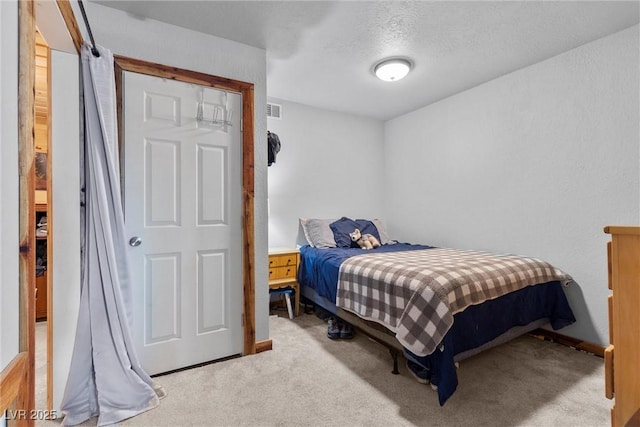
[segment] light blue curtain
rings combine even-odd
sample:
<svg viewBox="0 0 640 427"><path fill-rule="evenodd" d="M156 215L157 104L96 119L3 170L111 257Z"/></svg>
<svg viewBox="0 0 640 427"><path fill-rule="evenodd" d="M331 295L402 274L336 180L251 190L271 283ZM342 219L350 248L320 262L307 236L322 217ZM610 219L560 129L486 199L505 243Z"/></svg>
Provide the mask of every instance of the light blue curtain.
<svg viewBox="0 0 640 427"><path fill-rule="evenodd" d="M93 56L90 46L85 43L81 53L85 120L84 167L84 228L81 300L75 342L70 371L61 408L65 416L62 425L75 425L98 415L98 425L108 425L139 414L157 406L164 393L161 387L156 386L140 365L130 333L132 296L121 195L118 153L115 84L112 52L97 45L100 57Z"/></svg>

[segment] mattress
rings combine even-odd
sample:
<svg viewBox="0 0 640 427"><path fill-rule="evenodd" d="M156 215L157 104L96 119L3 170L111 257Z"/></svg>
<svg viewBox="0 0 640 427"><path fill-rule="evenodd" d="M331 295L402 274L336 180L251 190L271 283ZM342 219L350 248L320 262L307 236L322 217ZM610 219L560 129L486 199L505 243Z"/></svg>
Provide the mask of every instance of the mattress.
<svg viewBox="0 0 640 427"><path fill-rule="evenodd" d="M525 287L468 307L454 315L452 324L433 352L426 355L417 354L404 347L404 354L408 358L430 370L431 382L438 387L439 400L441 405L453 394L458 384L454 362L545 324L549 323L556 330L576 321L564 293L563 284L559 281L552 281ZM346 312L335 305L341 266L346 259L363 254L362 249L342 248L320 249L304 246L300 249L301 261L298 276L303 296L307 296L320 305L339 315ZM432 247L422 245L396 244L381 247L368 252L391 252L424 250ZM386 325L390 333L396 335L396 329L391 325Z"/></svg>

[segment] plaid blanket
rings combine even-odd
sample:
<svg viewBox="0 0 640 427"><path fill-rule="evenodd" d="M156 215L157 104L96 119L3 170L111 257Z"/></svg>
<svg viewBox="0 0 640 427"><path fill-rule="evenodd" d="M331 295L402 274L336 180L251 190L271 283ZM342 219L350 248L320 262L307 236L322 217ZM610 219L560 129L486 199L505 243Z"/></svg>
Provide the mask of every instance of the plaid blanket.
<svg viewBox="0 0 640 427"><path fill-rule="evenodd" d="M544 261L512 255L499 255L482 252L435 248L431 249L402 252L369 253L352 257L344 261L340 267L336 305L367 319L380 323L395 333L400 343L416 355L425 356L433 352L453 323L453 315L471 305L478 304L528 286L552 281L569 282L572 278Z"/></svg>

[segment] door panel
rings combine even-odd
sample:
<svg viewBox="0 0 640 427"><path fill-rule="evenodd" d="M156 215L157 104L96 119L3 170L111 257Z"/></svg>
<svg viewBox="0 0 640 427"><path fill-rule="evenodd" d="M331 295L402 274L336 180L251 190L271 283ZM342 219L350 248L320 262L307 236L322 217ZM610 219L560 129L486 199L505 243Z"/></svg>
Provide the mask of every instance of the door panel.
<svg viewBox="0 0 640 427"><path fill-rule="evenodd" d="M181 294L180 271L181 261L180 253L145 256L145 300L150 303L152 310L145 310L145 344L159 343L180 337L182 312L181 307Z"/></svg>
<svg viewBox="0 0 640 427"><path fill-rule="evenodd" d="M198 145L198 192L197 196L198 212L198 225L206 225L223 224L226 222L227 216L225 200L228 192L227 187L227 183L224 177L228 172L228 168L227 163L228 155L224 147L210 147ZM207 169L206 165L212 166Z"/></svg>
<svg viewBox="0 0 640 427"><path fill-rule="evenodd" d="M217 330L223 328L227 321L228 314L224 302L226 299L224 287L212 286L216 283L223 283L227 281L226 261L227 257L226 251L199 251L198 256L198 294L197 298L198 302L198 332L200 334Z"/></svg>
<svg viewBox="0 0 640 427"><path fill-rule="evenodd" d="M231 118L231 124L211 122L212 118L230 120L229 111L241 112L241 96L212 89L195 85L133 73L124 72L124 101L125 219L129 234L140 238L143 243L130 249L134 287L134 337L143 366L151 375L241 353L243 344L241 317L243 304L241 219L242 143L239 120ZM196 120L200 96L204 96L204 122Z"/></svg>
<svg viewBox="0 0 640 427"><path fill-rule="evenodd" d="M171 141L148 138L144 142L145 152L145 187L144 191L145 209L145 227L164 226L180 226L181 202L181 192L180 179L182 172L180 158L180 141Z"/></svg>

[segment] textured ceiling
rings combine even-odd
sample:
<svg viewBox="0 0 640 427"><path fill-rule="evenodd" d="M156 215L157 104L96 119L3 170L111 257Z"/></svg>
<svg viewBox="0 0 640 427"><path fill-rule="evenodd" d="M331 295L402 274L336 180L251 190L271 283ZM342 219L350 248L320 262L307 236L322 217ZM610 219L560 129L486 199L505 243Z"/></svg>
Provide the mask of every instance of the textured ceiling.
<svg viewBox="0 0 640 427"><path fill-rule="evenodd" d="M375 1L96 1L101 4L123 10L138 16L154 19L265 49L267 53L267 95L322 108L385 120L416 109L500 76L535 63L594 40L637 24L639 20L639 2L592 1L580 2L567 1L473 2L447 1ZM391 56L409 57L415 65L411 73L403 80L391 83L379 81L373 74L372 66L381 59Z"/></svg>

